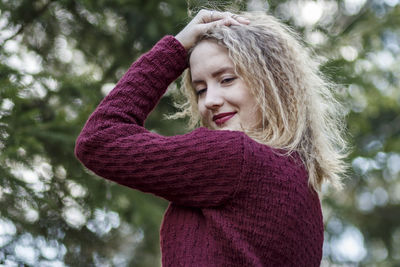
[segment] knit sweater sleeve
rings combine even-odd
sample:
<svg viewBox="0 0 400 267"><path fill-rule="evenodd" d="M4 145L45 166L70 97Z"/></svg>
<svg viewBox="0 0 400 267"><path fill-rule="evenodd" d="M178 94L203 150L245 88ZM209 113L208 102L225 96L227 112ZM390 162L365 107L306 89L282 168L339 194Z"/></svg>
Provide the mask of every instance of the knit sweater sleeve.
<svg viewBox="0 0 400 267"><path fill-rule="evenodd" d="M143 127L145 119L158 102L170 83L176 79L183 71L187 67L186 52L179 42L172 36L167 36L162 39L148 52L142 56L133 64L111 92L103 100L89 118L76 142L75 155L86 167L98 175L123 185L146 192L152 193L180 205L199 207L208 207L221 205L234 195L240 184L243 166L244 134L236 131L217 131L204 128L199 128L187 134L167 137L150 132Z"/></svg>

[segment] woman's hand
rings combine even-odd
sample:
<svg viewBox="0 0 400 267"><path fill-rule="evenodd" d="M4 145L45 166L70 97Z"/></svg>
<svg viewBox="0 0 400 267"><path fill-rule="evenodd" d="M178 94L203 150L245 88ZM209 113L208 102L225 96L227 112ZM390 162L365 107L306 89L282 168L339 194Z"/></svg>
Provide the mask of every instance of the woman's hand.
<svg viewBox="0 0 400 267"><path fill-rule="evenodd" d="M175 37L184 47L188 51L196 42L199 36L207 31L211 28L224 25L227 26L244 24L248 24L251 22L246 18L227 12L212 11L203 9L199 12L185 28L179 33Z"/></svg>

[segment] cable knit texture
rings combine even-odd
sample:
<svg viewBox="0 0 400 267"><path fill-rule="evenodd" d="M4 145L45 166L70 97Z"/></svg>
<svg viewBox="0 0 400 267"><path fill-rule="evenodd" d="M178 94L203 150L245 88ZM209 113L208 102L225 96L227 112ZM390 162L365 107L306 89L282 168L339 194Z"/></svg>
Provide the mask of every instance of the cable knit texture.
<svg viewBox="0 0 400 267"><path fill-rule="evenodd" d="M284 156L282 152L256 142L240 131L221 131L199 128L187 134L169 137L150 132L143 127L145 119L154 108L170 83L178 77L187 66L187 55L185 50L173 36L165 36L152 49L137 60L89 118L76 142L75 155L88 168L100 176L126 186L162 197L171 202L164 216L160 233L163 266L319 266L322 257L323 227L321 208L318 196L308 185L308 175L300 159L296 155Z"/></svg>

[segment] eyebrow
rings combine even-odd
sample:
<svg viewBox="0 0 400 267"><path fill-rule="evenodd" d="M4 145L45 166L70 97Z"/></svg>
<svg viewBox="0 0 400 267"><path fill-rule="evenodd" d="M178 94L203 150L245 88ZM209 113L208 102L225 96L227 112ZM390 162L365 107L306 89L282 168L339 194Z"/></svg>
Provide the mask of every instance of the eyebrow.
<svg viewBox="0 0 400 267"><path fill-rule="evenodd" d="M216 77L225 72L234 72L234 69L231 67L223 67L210 74L213 76L211 77ZM196 84L204 82L203 80L194 80L193 79L192 84Z"/></svg>

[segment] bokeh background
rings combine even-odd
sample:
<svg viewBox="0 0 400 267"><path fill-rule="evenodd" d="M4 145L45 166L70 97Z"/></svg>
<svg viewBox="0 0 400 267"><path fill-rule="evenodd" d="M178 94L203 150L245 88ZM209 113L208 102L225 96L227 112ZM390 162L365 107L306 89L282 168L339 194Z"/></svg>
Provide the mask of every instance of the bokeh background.
<svg viewBox="0 0 400 267"><path fill-rule="evenodd" d="M164 200L105 181L83 168L73 155L74 142L85 121L101 100L112 88L133 61L150 48L164 35L178 33L188 21L188 13L210 6L208 1L101 0L0 0L0 266L160 266L159 227L167 204ZM400 0L300 0L280 1L250 0L246 1L214 1L211 6L228 7L239 10L263 10L274 15L297 30L304 39L304 43L320 56L323 72L339 85L336 94L345 104L349 141L353 148L348 160L351 167L343 190L338 192L324 186L322 199L325 227L325 240L322 266L400 266L400 4ZM172 87L145 123L147 128L165 135L185 134L184 121L163 120L163 115L173 112L172 98L177 90Z"/></svg>

